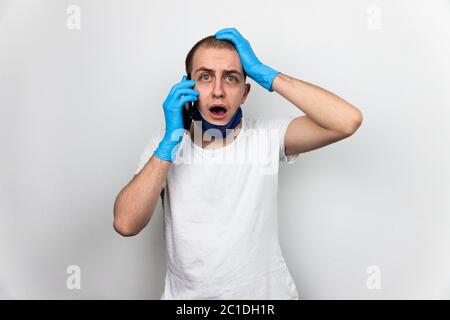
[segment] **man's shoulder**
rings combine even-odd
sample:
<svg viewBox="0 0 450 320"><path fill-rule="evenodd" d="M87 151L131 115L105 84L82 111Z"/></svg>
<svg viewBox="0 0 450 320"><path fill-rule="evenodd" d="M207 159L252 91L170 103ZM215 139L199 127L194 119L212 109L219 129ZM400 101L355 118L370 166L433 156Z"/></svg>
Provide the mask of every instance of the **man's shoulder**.
<svg viewBox="0 0 450 320"><path fill-rule="evenodd" d="M256 117L253 117L249 118L245 118L245 124L247 129L252 129L267 128L269 124L271 119L269 118Z"/></svg>
<svg viewBox="0 0 450 320"><path fill-rule="evenodd" d="M247 130L248 129L278 129L280 128L284 125L292 120L292 117L286 116L278 116L280 117L265 118L261 117L257 117L245 118L245 122Z"/></svg>

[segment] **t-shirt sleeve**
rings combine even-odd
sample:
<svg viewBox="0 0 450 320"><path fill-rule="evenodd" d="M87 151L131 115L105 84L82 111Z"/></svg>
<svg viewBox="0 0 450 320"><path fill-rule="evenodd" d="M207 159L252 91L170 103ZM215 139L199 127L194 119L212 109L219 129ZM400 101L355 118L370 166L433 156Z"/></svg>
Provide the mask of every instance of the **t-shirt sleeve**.
<svg viewBox="0 0 450 320"><path fill-rule="evenodd" d="M163 137L163 133L161 131L151 136L149 141L146 145L140 157L137 167L135 171L135 175L136 175L140 172L151 157L158 146Z"/></svg>
<svg viewBox="0 0 450 320"><path fill-rule="evenodd" d="M278 138L279 136L279 160L285 162L289 164L293 163L298 159L299 155L299 154L290 155L286 155L285 152L285 146L284 142L286 133L288 126L292 120L296 118L295 116L286 116L288 117L283 117L272 119L271 118L272 125L273 127L278 129L279 131Z"/></svg>

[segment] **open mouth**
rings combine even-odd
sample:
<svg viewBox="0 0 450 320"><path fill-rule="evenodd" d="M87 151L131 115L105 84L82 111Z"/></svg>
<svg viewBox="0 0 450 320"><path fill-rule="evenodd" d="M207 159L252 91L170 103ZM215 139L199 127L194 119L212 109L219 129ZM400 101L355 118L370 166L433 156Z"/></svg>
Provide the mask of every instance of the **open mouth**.
<svg viewBox="0 0 450 320"><path fill-rule="evenodd" d="M209 111L212 117L218 119L224 118L227 112L227 110L224 106L220 106L218 105L210 108Z"/></svg>

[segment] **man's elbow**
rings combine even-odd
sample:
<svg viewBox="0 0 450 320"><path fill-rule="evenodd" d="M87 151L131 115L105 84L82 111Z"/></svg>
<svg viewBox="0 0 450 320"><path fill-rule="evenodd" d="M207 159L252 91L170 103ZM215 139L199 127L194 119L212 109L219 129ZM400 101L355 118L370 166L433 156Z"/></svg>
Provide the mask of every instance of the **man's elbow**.
<svg viewBox="0 0 450 320"><path fill-rule="evenodd" d="M346 136L350 136L356 132L361 125L363 121L363 116L360 110L358 109L355 110L355 111L343 132Z"/></svg>
<svg viewBox="0 0 450 320"><path fill-rule="evenodd" d="M138 230L130 223L130 219L125 218L128 217L124 213L127 209L122 206L121 199L121 193L119 193L114 203L113 212L113 228L116 232L122 236L126 237L130 237L138 234L140 230Z"/></svg>
<svg viewBox="0 0 450 320"><path fill-rule="evenodd" d="M128 224L124 223L120 223L117 219L114 219L113 225L113 229L119 234L124 237L129 237L137 235L140 231L133 228Z"/></svg>

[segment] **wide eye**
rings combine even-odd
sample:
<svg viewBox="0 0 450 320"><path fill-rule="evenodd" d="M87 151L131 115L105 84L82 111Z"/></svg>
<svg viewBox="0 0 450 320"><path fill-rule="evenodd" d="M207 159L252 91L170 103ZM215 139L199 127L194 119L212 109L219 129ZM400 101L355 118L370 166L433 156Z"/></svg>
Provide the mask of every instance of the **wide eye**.
<svg viewBox="0 0 450 320"><path fill-rule="evenodd" d="M202 79L207 80L209 79L209 76L208 74L204 74L203 75L202 74L200 78ZM204 77L208 77L208 78L204 78Z"/></svg>
<svg viewBox="0 0 450 320"><path fill-rule="evenodd" d="M226 77L228 78L228 79L232 81L234 81L236 78L234 76L230 75Z"/></svg>

